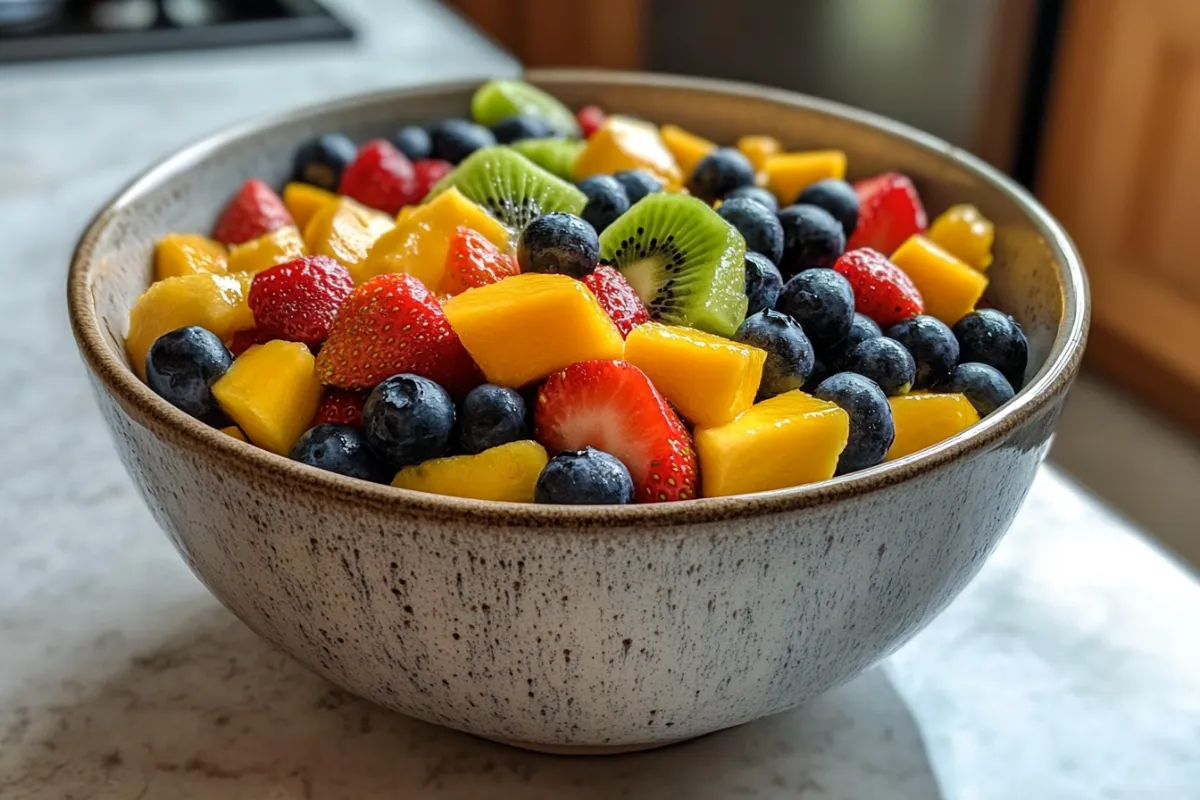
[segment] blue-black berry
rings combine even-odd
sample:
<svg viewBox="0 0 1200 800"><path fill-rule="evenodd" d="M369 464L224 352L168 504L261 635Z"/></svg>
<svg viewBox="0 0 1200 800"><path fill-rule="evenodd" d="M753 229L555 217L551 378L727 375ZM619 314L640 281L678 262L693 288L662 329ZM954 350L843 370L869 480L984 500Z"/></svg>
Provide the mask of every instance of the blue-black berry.
<svg viewBox="0 0 1200 800"><path fill-rule="evenodd" d="M839 459L836 474L842 475L871 467L882 463L895 438L895 429L890 406L885 395L878 385L864 376L848 372L842 372L829 377L816 388L813 396L835 403L849 414L849 440Z"/></svg>
<svg viewBox="0 0 1200 800"><path fill-rule="evenodd" d="M760 253L747 251L745 261L745 292L749 301L747 316L774 308L783 285L783 280L778 270L772 262Z"/></svg>
<svg viewBox="0 0 1200 800"><path fill-rule="evenodd" d="M372 451L395 470L445 455L451 443L456 416L454 403L442 387L429 379L414 374L398 374L383 381L372 390L365 404L363 413L364 433Z"/></svg>
<svg viewBox="0 0 1200 800"><path fill-rule="evenodd" d="M496 144L495 137L488 128L463 119L451 118L435 124L430 131L432 147L432 157L447 161L452 164L457 164L477 150Z"/></svg>
<svg viewBox="0 0 1200 800"><path fill-rule="evenodd" d="M916 374L913 388L920 389L929 387L947 378L960 359L959 345L951 329L938 319L928 315L917 315L893 325L885 334L902 344L912 355L916 364Z"/></svg>
<svg viewBox="0 0 1200 800"><path fill-rule="evenodd" d="M862 341L851 352L844 367L847 371L857 373L874 381L888 397L907 393L915 382L916 365L912 356L905 347L895 340L881 336Z"/></svg>
<svg viewBox="0 0 1200 800"><path fill-rule="evenodd" d="M753 167L744 154L734 148L718 147L703 158L695 167L688 182L688 187L692 194L710 204L739 188L755 185L755 173Z"/></svg>
<svg viewBox="0 0 1200 800"><path fill-rule="evenodd" d="M980 309L963 316L952 329L959 343L961 361L988 364L1000 371L1008 380L1014 389L1019 389L1023 384L1028 361L1028 342L1019 324L1009 315L994 309Z"/></svg>
<svg viewBox="0 0 1200 800"><path fill-rule="evenodd" d="M471 390L463 400L458 415L458 431L460 447L466 454L475 454L494 447L528 438L525 401L519 392L513 389L485 383Z"/></svg>
<svg viewBox="0 0 1200 800"><path fill-rule="evenodd" d="M835 369L830 366L826 360L819 356L815 356L812 372L802 388L804 392L812 394L821 383L835 373Z"/></svg>
<svg viewBox="0 0 1200 800"><path fill-rule="evenodd" d="M852 185L843 180L833 179L825 179L814 183L803 189L794 203L813 205L821 208L828 212L841 224L846 238L850 237L857 225L859 213L859 198Z"/></svg>
<svg viewBox="0 0 1200 800"><path fill-rule="evenodd" d="M936 387L936 391L964 394L981 417L985 417L1013 398L1015 393L1011 384L1000 371L990 365L974 362L964 362L955 367L949 378Z"/></svg>
<svg viewBox="0 0 1200 800"><path fill-rule="evenodd" d="M616 172L613 176L625 190L630 204L634 204L648 195L662 190L662 183L647 171L639 169Z"/></svg>
<svg viewBox="0 0 1200 800"><path fill-rule="evenodd" d="M727 201L740 198L749 199L759 203L773 212L778 212L779 208L778 202L774 195L766 189L758 186L751 185L740 187L728 193L723 200Z"/></svg>
<svg viewBox="0 0 1200 800"><path fill-rule="evenodd" d="M227 420L211 390L212 383L222 376L232 363L232 357L220 338L206 329L196 326L189 326L167 333L155 340L147 354L145 366L147 384L156 393L180 410L210 425L219 426L227 424Z"/></svg>
<svg viewBox="0 0 1200 800"><path fill-rule="evenodd" d="M347 476L379 483L388 483L395 473L371 450L362 432L356 428L348 425L331 423L322 423L306 431L295 444L289 454L292 459L317 468Z"/></svg>
<svg viewBox="0 0 1200 800"><path fill-rule="evenodd" d="M393 138L392 142L395 147L409 159L413 161L428 159L432 154L432 142L429 132L420 126L410 125L400 129Z"/></svg>
<svg viewBox="0 0 1200 800"><path fill-rule="evenodd" d="M592 272L599 262L600 249L596 228L579 217L564 212L553 212L540 216L529 223L521 233L518 246L518 259L522 272L556 273L581 278Z"/></svg>
<svg viewBox="0 0 1200 800"><path fill-rule="evenodd" d="M778 264L783 255L784 247L784 232L778 217L770 210L760 203L750 199L736 198L725 200L716 212L741 233L745 241L747 249L760 253L768 258L774 264Z"/></svg>
<svg viewBox="0 0 1200 800"><path fill-rule="evenodd" d="M336 192L344 171L357 156L357 147L349 138L341 134L334 133L320 136L303 144L295 153L293 164L293 181L306 183L332 192Z"/></svg>
<svg viewBox="0 0 1200 800"><path fill-rule="evenodd" d="M786 278L808 269L832 267L845 248L846 238L840 223L824 209L811 205L792 205L780 210L778 216L784 235L784 251L778 266Z"/></svg>
<svg viewBox="0 0 1200 800"><path fill-rule="evenodd" d="M492 133L498 143L507 144L526 139L547 138L556 135L553 127L542 118L525 114L519 114L502 119L491 127Z"/></svg>
<svg viewBox="0 0 1200 800"><path fill-rule="evenodd" d="M608 175L596 175L580 181L577 186L587 198L587 202L581 214L582 218L594 227L597 233L601 232L630 208L631 203L624 187L615 177Z"/></svg>
<svg viewBox="0 0 1200 800"><path fill-rule="evenodd" d="M739 327L733 340L765 350L767 354L763 367L757 398L763 400L804 386L814 368L814 350L802 327L788 315L770 309L748 316Z"/></svg>
<svg viewBox="0 0 1200 800"><path fill-rule="evenodd" d="M562 452L550 460L538 478L535 488L535 502L548 504L599 505L630 504L634 498L634 485L628 469L618 459L607 453L588 447L582 450Z"/></svg>
<svg viewBox="0 0 1200 800"><path fill-rule="evenodd" d="M863 341L883 336L882 331L876 322L865 315L856 312L853 317L850 329L845 338L830 348L826 354L830 363L840 370L850 370L845 365L851 352Z"/></svg>
<svg viewBox="0 0 1200 800"><path fill-rule="evenodd" d="M849 282L841 275L830 269L807 269L786 282L775 305L777 310L790 316L801 325L808 337L817 348L824 351L842 341L850 331L854 313L854 294Z"/></svg>

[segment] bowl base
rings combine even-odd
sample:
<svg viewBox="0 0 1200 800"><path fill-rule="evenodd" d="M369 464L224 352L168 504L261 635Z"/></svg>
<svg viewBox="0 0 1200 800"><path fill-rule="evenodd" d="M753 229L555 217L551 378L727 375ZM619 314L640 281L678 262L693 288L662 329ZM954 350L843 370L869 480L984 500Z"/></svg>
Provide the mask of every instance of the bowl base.
<svg viewBox="0 0 1200 800"><path fill-rule="evenodd" d="M496 743L523 750L542 754L560 756L614 756L655 750L688 741L688 738L675 739L666 741L610 746L580 745L561 745L534 743L487 737L483 737Z"/></svg>

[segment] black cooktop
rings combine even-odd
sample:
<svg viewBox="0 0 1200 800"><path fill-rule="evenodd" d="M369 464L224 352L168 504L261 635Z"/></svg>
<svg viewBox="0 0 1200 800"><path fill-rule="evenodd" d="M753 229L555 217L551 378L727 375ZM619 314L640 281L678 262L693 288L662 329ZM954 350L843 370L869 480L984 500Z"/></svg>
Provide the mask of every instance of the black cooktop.
<svg viewBox="0 0 1200 800"><path fill-rule="evenodd" d="M46 60L304 41L351 39L355 33L315 0L0 0L0 62Z"/></svg>

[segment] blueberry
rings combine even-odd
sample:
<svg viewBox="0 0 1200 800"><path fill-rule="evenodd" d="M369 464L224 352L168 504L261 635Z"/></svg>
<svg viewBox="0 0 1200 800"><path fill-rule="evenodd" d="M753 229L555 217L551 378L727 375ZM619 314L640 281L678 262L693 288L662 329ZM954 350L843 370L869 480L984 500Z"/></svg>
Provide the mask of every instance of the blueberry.
<svg viewBox="0 0 1200 800"><path fill-rule="evenodd" d="M587 196L587 202L581 215L599 233L605 229L630 207L631 203L624 187L617 179L609 175L598 175L581 180L576 186Z"/></svg>
<svg viewBox="0 0 1200 800"><path fill-rule="evenodd" d="M936 391L964 394L981 417L987 416L1005 403L1013 398L1015 393L1013 386L999 370L989 365L976 362L968 362L957 365L948 379L937 386Z"/></svg>
<svg viewBox="0 0 1200 800"><path fill-rule="evenodd" d="M742 187L755 185L755 173L753 167L744 154L734 148L719 147L704 157L695 167L688 182L688 187L692 194L711 204L731 192Z"/></svg>
<svg viewBox="0 0 1200 800"><path fill-rule="evenodd" d="M365 404L363 414L365 436L372 450L394 470L445 455L451 442L456 415L453 401L442 387L429 379L414 374L397 374L383 381L372 390Z"/></svg>
<svg viewBox="0 0 1200 800"><path fill-rule="evenodd" d="M795 276L785 283L776 304L776 310L789 315L800 324L811 341L818 349L825 350L843 340L850 331L854 313L854 294L849 282L841 275L830 269L810 269Z"/></svg>
<svg viewBox="0 0 1200 800"><path fill-rule="evenodd" d="M773 194L769 191L761 187L751 185L737 188L727 194L723 200L727 201L740 198L749 199L759 203L773 212L777 212L779 208L778 202Z"/></svg>
<svg viewBox="0 0 1200 800"><path fill-rule="evenodd" d="M347 476L379 483L388 483L394 474L371 449L361 431L349 425L329 423L322 423L306 431L291 449L290 458L317 468Z"/></svg>
<svg viewBox="0 0 1200 800"><path fill-rule="evenodd" d="M845 249L846 239L840 223L824 209L811 205L793 205L781 210L778 214L784 236L784 252L779 264L782 273L788 278L808 268L830 268Z"/></svg>
<svg viewBox="0 0 1200 800"><path fill-rule="evenodd" d="M344 170L353 162L357 154L357 147L349 138L341 134L334 133L320 136L303 144L295 153L293 164L293 181L306 183L333 192L337 190Z"/></svg>
<svg viewBox="0 0 1200 800"><path fill-rule="evenodd" d="M518 258L522 272L556 273L581 278L592 272L598 264L600 251L597 233L594 227L579 217L564 212L553 212L536 218L521 232L518 248Z"/></svg>
<svg viewBox="0 0 1200 800"><path fill-rule="evenodd" d="M814 205L823 209L833 216L841 225L847 240L857 227L859 212L859 198L852 185L843 180L833 179L825 179L812 184L805 188L795 200L796 204Z"/></svg>
<svg viewBox="0 0 1200 800"><path fill-rule="evenodd" d="M180 410L210 425L219 426L229 424L210 388L212 383L223 375L234 359L218 336L196 325L171 331L158 338L151 346L146 357L146 382L152 390Z"/></svg>
<svg viewBox="0 0 1200 800"><path fill-rule="evenodd" d="M834 371L822 357L818 356L814 358L813 370L802 388L803 391L812 394L821 383L829 377L834 374Z"/></svg>
<svg viewBox="0 0 1200 800"><path fill-rule="evenodd" d="M821 383L813 393L815 397L835 403L849 414L849 440L839 459L836 474L842 475L871 467L882 463L895 438L895 429L890 406L884 393L875 382L861 375L849 372L842 372L831 376Z"/></svg>
<svg viewBox="0 0 1200 800"><path fill-rule="evenodd" d="M634 485L628 469L618 459L607 453L588 447L582 450L565 451L552 458L540 474L535 487L535 503L585 505L610 505L631 503L634 498Z"/></svg>
<svg viewBox="0 0 1200 800"><path fill-rule="evenodd" d="M804 386L814 368L814 350L802 327L791 317L773 310L765 310L748 316L736 331L733 340L759 348L767 352L758 392L758 399L763 400Z"/></svg>
<svg viewBox="0 0 1200 800"><path fill-rule="evenodd" d="M463 400L458 414L459 424L458 436L461 448L466 454L476 454L488 449L527 438L526 405L520 393L513 389L489 384L485 384L472 389Z"/></svg>
<svg viewBox="0 0 1200 800"><path fill-rule="evenodd" d="M490 130L480 125L462 119L452 118L440 122L433 126L430 132L433 157L457 164L477 150L496 144L495 138Z"/></svg>
<svg viewBox="0 0 1200 800"><path fill-rule="evenodd" d="M432 154L432 140L429 132L420 126L412 125L401 128L392 139L393 145L409 159L413 161L428 159Z"/></svg>
<svg viewBox="0 0 1200 800"><path fill-rule="evenodd" d="M1015 389L1019 389L1023 384L1028 361L1028 342L1019 324L1011 316L994 309L979 309L964 316L952 328L960 347L962 361L988 364L1001 372Z"/></svg>
<svg viewBox="0 0 1200 800"><path fill-rule="evenodd" d="M719 215L740 232L745 240L746 248L760 253L770 259L772 263L778 264L783 254L784 246L784 232L779 220L773 212L754 200L734 198L725 200L717 211Z"/></svg>
<svg viewBox="0 0 1200 800"><path fill-rule="evenodd" d="M774 308L783 285L783 280L778 270L772 262L760 253L747 251L745 261L745 292L749 300L747 315L751 315Z"/></svg>
<svg viewBox="0 0 1200 800"><path fill-rule="evenodd" d="M647 171L639 169L616 172L613 176L624 188L631 206L648 195L662 190L662 183Z"/></svg>
<svg viewBox="0 0 1200 800"><path fill-rule="evenodd" d="M849 370L849 367L845 366L851 352L862 342L866 340L883 336L881 329L870 317L856 312L853 317L849 331L845 338L829 349L827 354L829 361L840 370Z"/></svg>
<svg viewBox="0 0 1200 800"><path fill-rule="evenodd" d="M555 132L554 128L541 118L526 114L518 114L501 119L491 127L491 131L498 143L507 144L526 139L546 138L554 136Z"/></svg>
<svg viewBox="0 0 1200 800"><path fill-rule="evenodd" d="M845 366L846 371L857 373L874 381L888 397L908 393L915 379L916 365L912 356L905 347L895 340L883 337L867 339L858 344L850 353Z"/></svg>
<svg viewBox="0 0 1200 800"><path fill-rule="evenodd" d="M894 325L885 334L901 344L909 351L916 363L916 378L912 387L917 389L926 388L947 378L959 361L960 351L958 343L952 331L938 319L927 315L917 315Z"/></svg>

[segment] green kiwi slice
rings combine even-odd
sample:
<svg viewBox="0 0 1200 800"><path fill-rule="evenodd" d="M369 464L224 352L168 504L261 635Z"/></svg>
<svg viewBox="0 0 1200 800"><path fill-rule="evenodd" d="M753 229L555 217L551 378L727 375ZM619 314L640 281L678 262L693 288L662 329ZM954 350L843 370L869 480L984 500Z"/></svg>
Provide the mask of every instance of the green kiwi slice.
<svg viewBox="0 0 1200 800"><path fill-rule="evenodd" d="M509 146L530 160L558 177L569 180L574 162L585 145L584 141L556 138L518 140Z"/></svg>
<svg viewBox="0 0 1200 800"><path fill-rule="evenodd" d="M742 235L699 199L681 194L654 193L636 203L600 234L601 259L617 267L645 303L652 317L665 323L690 327L730 338L744 319L748 304L745 289L745 243Z"/></svg>
<svg viewBox="0 0 1200 800"><path fill-rule="evenodd" d="M425 200L429 200L452 186L457 188L464 196L487 209L502 222L515 230L520 231L535 218L549 212L564 212L579 215L586 204L586 196L573 185L557 177L507 146L494 146L477 150L434 186Z"/></svg>
<svg viewBox="0 0 1200 800"><path fill-rule="evenodd" d="M573 113L553 96L523 81L510 79L496 79L486 83L477 90L472 99L471 107L473 119L478 123L490 127L505 118L520 114L526 114L544 119L561 137L580 138L581 131Z"/></svg>

